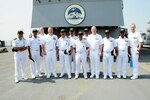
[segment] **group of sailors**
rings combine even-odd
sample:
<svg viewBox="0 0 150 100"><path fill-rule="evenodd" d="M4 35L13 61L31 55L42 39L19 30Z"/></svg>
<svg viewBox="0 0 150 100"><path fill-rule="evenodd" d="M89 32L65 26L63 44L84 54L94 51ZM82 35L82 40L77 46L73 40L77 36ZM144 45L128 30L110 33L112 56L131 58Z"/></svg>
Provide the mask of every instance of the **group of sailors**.
<svg viewBox="0 0 150 100"><path fill-rule="evenodd" d="M106 79L108 78L113 79L112 71L112 67L114 62L114 54L117 58L116 59L116 74L119 79L122 77L125 79L127 78L127 71L128 55L130 55L133 62L133 69L131 69L131 79L137 79L138 77L138 62L139 54L142 44L142 39L140 33L135 31L136 27L136 25L131 23L130 27L131 31L128 35L128 39L125 35L125 31L124 29L120 29L119 38L115 39L110 35L110 30L105 30L105 36L103 39L101 35L97 33L97 29L96 26L92 26L91 29L91 34L89 34L89 30L85 27L84 32L80 31L79 31L77 36L75 36L75 32L74 28L70 28L69 33L70 34L67 38L67 33L66 29L61 29L60 32L60 38L59 38L54 34L53 33L53 28L51 27L48 28L48 32L47 36L44 32L44 28L40 27L39 31L37 30L33 30L32 33L32 37L28 40L24 39L23 35L23 31L18 31L18 38L14 39L12 44L14 53L15 69L15 83L19 83L20 78L19 77L20 71L21 69L23 79L29 79L26 77L25 68L26 50L28 50L28 55L30 60L30 64L31 76L34 80L37 76L38 77L44 76L41 73L42 67L46 66L45 67L45 74L48 79L53 75L56 79L58 77L57 66L57 60L59 60L60 68L60 73L59 77L61 78L64 77L65 69L68 77L69 79L73 78L71 73L75 73L75 79L79 79L79 73L82 72L85 79L89 78L88 77L87 72L90 72L90 78L94 78L99 79L100 75L100 60L102 60L103 70L103 78ZM40 63L45 62L44 66ZM39 32L40 34L37 33Z"/></svg>

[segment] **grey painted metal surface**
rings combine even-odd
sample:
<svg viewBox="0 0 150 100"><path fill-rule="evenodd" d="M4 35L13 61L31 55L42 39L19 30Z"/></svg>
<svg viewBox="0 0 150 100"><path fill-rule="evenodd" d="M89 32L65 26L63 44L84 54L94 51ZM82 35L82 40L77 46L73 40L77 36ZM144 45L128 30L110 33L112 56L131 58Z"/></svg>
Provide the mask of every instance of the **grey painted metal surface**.
<svg viewBox="0 0 150 100"><path fill-rule="evenodd" d="M68 7L73 4L77 4L81 6L85 11L85 18L83 22L81 24L77 25L77 27L90 26L94 25L97 26L123 26L124 24L122 9L122 0L60 0L60 3L59 0L50 0L52 2L49 2L49 0L41 0L39 4L39 0L33 0L33 7L32 24L32 28L36 28L42 26L46 27L50 26L55 27L70 27L74 26L70 24L66 21L65 16L65 12L67 8Z"/></svg>

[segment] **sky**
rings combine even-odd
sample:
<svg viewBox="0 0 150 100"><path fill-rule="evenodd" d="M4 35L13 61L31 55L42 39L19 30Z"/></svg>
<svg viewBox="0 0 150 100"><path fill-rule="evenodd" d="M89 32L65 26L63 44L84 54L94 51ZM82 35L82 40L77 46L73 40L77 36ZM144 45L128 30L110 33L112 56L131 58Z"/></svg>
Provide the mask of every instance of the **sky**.
<svg viewBox="0 0 150 100"><path fill-rule="evenodd" d="M0 40L11 40L15 38L18 30L23 30L25 34L25 39L31 32L31 26L32 10L33 6L32 5L32 0L0 0L1 7L0 8ZM135 23L137 27L137 29L136 30L140 32L146 32L148 27L150 27L150 24L147 24L148 21L150 21L150 0L123 0L124 6L123 12L124 18L124 27L128 29L131 23Z"/></svg>

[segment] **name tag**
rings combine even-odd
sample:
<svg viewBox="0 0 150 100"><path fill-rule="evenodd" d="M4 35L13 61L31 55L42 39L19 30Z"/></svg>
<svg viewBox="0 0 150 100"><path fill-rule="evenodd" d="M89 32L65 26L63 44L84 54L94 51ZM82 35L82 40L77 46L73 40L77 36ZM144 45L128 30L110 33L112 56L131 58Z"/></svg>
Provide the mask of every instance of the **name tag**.
<svg viewBox="0 0 150 100"><path fill-rule="evenodd" d="M53 40L56 40L56 38L53 38Z"/></svg>
<svg viewBox="0 0 150 100"><path fill-rule="evenodd" d="M98 40L98 38L95 38L95 40Z"/></svg>

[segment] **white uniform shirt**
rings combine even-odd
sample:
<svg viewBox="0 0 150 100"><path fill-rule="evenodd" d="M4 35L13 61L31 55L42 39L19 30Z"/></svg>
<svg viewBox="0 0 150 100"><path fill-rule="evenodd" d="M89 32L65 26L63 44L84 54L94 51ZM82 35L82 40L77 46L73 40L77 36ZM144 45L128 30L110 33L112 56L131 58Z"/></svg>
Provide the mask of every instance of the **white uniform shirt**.
<svg viewBox="0 0 150 100"><path fill-rule="evenodd" d="M72 44L69 38L65 37L63 38L61 36L58 40L57 45L57 47L60 48L58 49L63 51L69 48L71 45L72 47Z"/></svg>
<svg viewBox="0 0 150 100"><path fill-rule="evenodd" d="M118 50L125 51L127 51L129 46L131 47L131 44L129 39L125 37L124 38L118 37L120 38L116 39L117 47L118 45Z"/></svg>
<svg viewBox="0 0 150 100"><path fill-rule="evenodd" d="M28 45L27 40L23 38L20 40L17 38L12 41L12 46L15 47L26 47ZM15 53L17 53L16 51Z"/></svg>
<svg viewBox="0 0 150 100"><path fill-rule="evenodd" d="M42 35L40 34L36 37L40 38L41 43L43 43L44 42L47 35L46 34Z"/></svg>
<svg viewBox="0 0 150 100"><path fill-rule="evenodd" d="M74 44L76 42L74 41L78 39L78 37L74 35L73 37L69 36L69 38L72 44Z"/></svg>
<svg viewBox="0 0 150 100"><path fill-rule="evenodd" d="M87 40L88 38L89 37L84 35L83 38L83 39Z"/></svg>
<svg viewBox="0 0 150 100"><path fill-rule="evenodd" d="M133 50L137 51L137 47L140 42L143 42L143 40L140 33L138 32L134 32L136 33L129 33L128 38L130 39L132 47L132 51Z"/></svg>
<svg viewBox="0 0 150 100"><path fill-rule="evenodd" d="M89 46L91 50L98 50L99 49L99 45L100 47L103 43L101 35L97 34L96 35L90 34L87 39Z"/></svg>
<svg viewBox="0 0 150 100"><path fill-rule="evenodd" d="M81 41L78 39L75 41L74 48L76 48L76 52L83 52L81 53L85 52L86 54L86 49L88 46L88 42L86 40L82 39Z"/></svg>
<svg viewBox="0 0 150 100"><path fill-rule="evenodd" d="M33 50L40 50L40 47L41 43L40 38L36 37L38 38L36 38L33 37L29 39L28 47L29 45L30 47L30 49Z"/></svg>
<svg viewBox="0 0 150 100"><path fill-rule="evenodd" d="M117 45L114 38L110 37L108 40L105 36L105 38L103 38L104 48L103 46L103 51L106 52L111 52L116 46L117 48Z"/></svg>
<svg viewBox="0 0 150 100"><path fill-rule="evenodd" d="M54 35L46 35L45 37L44 44L45 46L45 50L49 50L48 51L52 50L56 50L57 40L58 42L58 37L57 36L53 34Z"/></svg>

